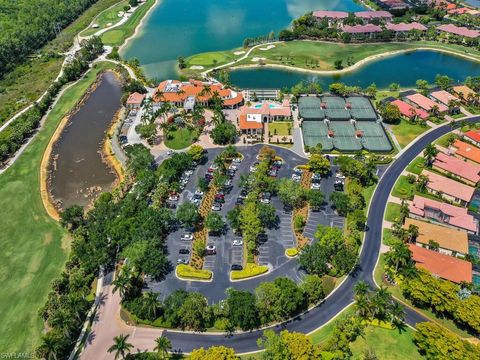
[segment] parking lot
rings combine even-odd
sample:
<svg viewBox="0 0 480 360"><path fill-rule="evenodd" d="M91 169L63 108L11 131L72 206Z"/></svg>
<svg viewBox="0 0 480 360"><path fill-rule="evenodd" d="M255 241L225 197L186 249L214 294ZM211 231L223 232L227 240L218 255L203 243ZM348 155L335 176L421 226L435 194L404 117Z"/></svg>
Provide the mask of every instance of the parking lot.
<svg viewBox="0 0 480 360"><path fill-rule="evenodd" d="M258 262L262 265L267 265L271 268L271 272L263 277L236 283L230 282L229 275L232 265L244 263L243 246L233 246L234 240L242 240L241 236L237 235L228 227L224 233L218 236L209 235L207 243L216 246L216 254L206 256L204 260L204 268L212 271L214 275L212 283L207 283L184 281L177 279L173 271L168 274L166 279L160 282L150 281L147 286L152 289L166 295L179 288L200 291L211 300L215 301L224 297L224 290L230 286L241 288L253 288L258 281L265 281L281 276L288 276L298 282L304 276L296 265L296 261L285 257L285 249L295 247L295 240L292 227L292 215L284 210L284 206L277 197L273 196L270 203L274 206L279 220L277 226L272 229L266 229L266 237L258 248ZM239 185L240 174L248 174L252 165L256 162L261 146L237 147L244 157L233 178L233 186L230 191L225 194L224 202L219 212L225 220L228 212L236 206L236 201L242 190ZM204 163L197 166L179 197L177 204L191 199L197 188L198 179L205 176L214 159L224 149L209 149L207 154L208 160ZM312 239L318 224L342 227L344 222L342 218L336 215L328 205L318 211L310 213L305 229L305 235ZM189 260L190 254L179 254L180 249L187 249L191 252L191 241L183 241L181 238L186 229L178 228L168 236L167 242L169 253L168 257L174 268L179 259ZM277 178L285 177L290 178L296 166L305 164L307 160L285 149L276 148L278 155L286 160L278 171ZM321 191L325 192L326 200L334 189L335 177L331 176L321 180ZM335 173L335 166L331 171Z"/></svg>

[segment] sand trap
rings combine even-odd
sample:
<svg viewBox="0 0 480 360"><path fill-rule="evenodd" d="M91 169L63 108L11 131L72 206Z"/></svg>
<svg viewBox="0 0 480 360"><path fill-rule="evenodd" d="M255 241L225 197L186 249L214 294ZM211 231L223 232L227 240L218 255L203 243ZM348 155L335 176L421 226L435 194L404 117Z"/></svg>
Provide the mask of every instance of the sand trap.
<svg viewBox="0 0 480 360"><path fill-rule="evenodd" d="M254 57L253 56L252 61L255 62L262 60L266 60L266 58L262 57Z"/></svg>
<svg viewBox="0 0 480 360"><path fill-rule="evenodd" d="M275 48L275 45L267 45L269 46L259 48L260 50L265 51L269 50L270 49Z"/></svg>
<svg viewBox="0 0 480 360"><path fill-rule="evenodd" d="M200 70L204 69L204 67L202 66L193 65L195 66L191 66L190 69L195 70Z"/></svg>
<svg viewBox="0 0 480 360"><path fill-rule="evenodd" d="M241 55L245 53L245 51L236 51L235 50L234 55Z"/></svg>
<svg viewBox="0 0 480 360"><path fill-rule="evenodd" d="M112 25L111 21L110 23L107 23L106 26L107 27L113 26Z"/></svg>

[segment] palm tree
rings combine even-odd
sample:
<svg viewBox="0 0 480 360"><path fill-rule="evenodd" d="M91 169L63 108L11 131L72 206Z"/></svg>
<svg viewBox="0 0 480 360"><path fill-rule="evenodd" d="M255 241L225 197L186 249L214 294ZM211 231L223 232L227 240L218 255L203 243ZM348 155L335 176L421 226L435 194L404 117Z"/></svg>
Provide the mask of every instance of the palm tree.
<svg viewBox="0 0 480 360"><path fill-rule="evenodd" d="M425 162L426 166L431 166L431 165L433 162L439 151L436 149L435 145L434 145L430 143L430 144L427 145L424 150L424 154Z"/></svg>
<svg viewBox="0 0 480 360"><path fill-rule="evenodd" d="M167 338L162 336L155 339L156 346L154 347L154 351L156 351L159 358L163 360L168 358L168 351L172 349L172 345L170 340Z"/></svg>
<svg viewBox="0 0 480 360"><path fill-rule="evenodd" d="M401 242L397 242L391 246L390 250L385 254L386 258L386 263L390 266L394 267L396 273L400 269L406 268L409 263L410 263L411 259L411 253L406 244Z"/></svg>
<svg viewBox="0 0 480 360"><path fill-rule="evenodd" d="M198 95L202 97L204 96L208 96L212 94L211 86L209 85L204 85L203 89L200 91Z"/></svg>
<svg viewBox="0 0 480 360"><path fill-rule="evenodd" d="M355 284L354 289L355 298L356 300L360 298L365 298L368 293L370 288L367 282L363 281L360 281Z"/></svg>
<svg viewBox="0 0 480 360"><path fill-rule="evenodd" d="M395 301L390 307L389 311L390 317L391 322L393 326L400 329L404 323L405 316L405 312L403 307L399 303Z"/></svg>
<svg viewBox="0 0 480 360"><path fill-rule="evenodd" d="M126 293L128 290L130 283L130 276L126 274L123 271L119 273L119 275L112 281L113 289L113 293L114 293L119 290L120 296L122 299L124 298Z"/></svg>
<svg viewBox="0 0 480 360"><path fill-rule="evenodd" d="M41 358L47 360L57 360L57 354L60 349L60 345L59 340L56 336L52 336L52 332L49 332L42 336L42 341L39 347L36 349L35 354L38 358Z"/></svg>
<svg viewBox="0 0 480 360"><path fill-rule="evenodd" d="M124 359L125 359L127 354L129 354L131 349L134 348L132 344L127 342L127 340L130 335L126 335L123 334L113 337L114 343L107 351L110 353L115 352L115 360L119 358Z"/></svg>
<svg viewBox="0 0 480 360"><path fill-rule="evenodd" d="M158 310L159 309L161 304L160 303L158 299L158 293L150 292L151 291L144 293L144 297L145 299L144 304L147 310L147 314L149 318L150 319L154 320L157 316Z"/></svg>
<svg viewBox="0 0 480 360"><path fill-rule="evenodd" d="M407 218L409 214L410 213L408 204L404 201L403 200L400 209L400 220L403 225L405 218Z"/></svg>

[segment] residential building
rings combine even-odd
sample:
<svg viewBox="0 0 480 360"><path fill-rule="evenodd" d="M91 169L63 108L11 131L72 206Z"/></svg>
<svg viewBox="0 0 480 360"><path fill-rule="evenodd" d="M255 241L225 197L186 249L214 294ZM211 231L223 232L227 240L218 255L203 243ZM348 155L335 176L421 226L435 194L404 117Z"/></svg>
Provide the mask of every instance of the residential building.
<svg viewBox="0 0 480 360"><path fill-rule="evenodd" d="M470 142L477 146L480 146L480 130L468 130L464 135L465 138Z"/></svg>
<svg viewBox="0 0 480 360"><path fill-rule="evenodd" d="M352 25L354 26L347 25L343 26L342 31L346 33L348 33L354 36L356 35L367 36L373 36L373 34L382 32L382 28L380 26L372 24L367 24L365 25Z"/></svg>
<svg viewBox="0 0 480 360"><path fill-rule="evenodd" d="M450 176L467 184L467 185L476 186L480 180L480 165L469 163L463 160L456 157L439 152L436 157L432 165L434 169L440 172Z"/></svg>
<svg viewBox="0 0 480 360"><path fill-rule="evenodd" d="M480 31L476 30L469 29L465 27L459 27L455 25L451 24L444 24L436 27L437 31L444 32L451 35L454 35L466 38L470 38L472 39L480 37Z"/></svg>
<svg viewBox="0 0 480 360"><path fill-rule="evenodd" d="M412 218L421 219L425 219L467 231L469 233L474 234L478 234L478 221L476 218L469 214L467 209L417 195L415 195L412 201L408 201L409 211L409 216Z"/></svg>
<svg viewBox="0 0 480 360"><path fill-rule="evenodd" d="M132 109L136 109L140 108L144 100L146 95L145 94L141 94L137 92L135 92L130 94L126 102L126 104L127 108Z"/></svg>
<svg viewBox="0 0 480 360"><path fill-rule="evenodd" d="M421 94L417 93L406 96L406 100L412 104L417 106L429 112L434 113L436 108L440 114L448 111L448 107L445 105L436 102L428 98Z"/></svg>
<svg viewBox="0 0 480 360"><path fill-rule="evenodd" d="M469 103L473 100L475 96L479 96L478 95L475 91L468 87L464 85L458 85L460 86L455 86L451 89L455 94L465 102Z"/></svg>
<svg viewBox="0 0 480 360"><path fill-rule="evenodd" d="M440 196L444 199L449 201L463 206L467 206L471 200L475 191L475 188L461 183L438 174L427 170L423 170L421 175L427 176L429 180L426 187L427 191L435 195Z"/></svg>
<svg viewBox="0 0 480 360"><path fill-rule="evenodd" d="M471 163L480 164L480 149L471 144L464 142L460 140L456 139L452 145L450 146L450 150L453 151L454 156L464 160Z"/></svg>
<svg viewBox="0 0 480 360"><path fill-rule="evenodd" d="M448 107L451 103L452 101L456 102L460 102L459 98L455 96L444 90L440 90L438 91L434 91L430 93L430 97L434 100L443 104ZM457 107L457 111L458 109L458 105Z"/></svg>
<svg viewBox="0 0 480 360"><path fill-rule="evenodd" d="M400 35L408 33L412 31L419 31L423 32L427 31L427 27L417 22L413 22L411 23L400 23L396 24L392 23L387 23L385 27L388 30L395 32L395 36Z"/></svg>
<svg viewBox="0 0 480 360"><path fill-rule="evenodd" d="M313 16L320 20L324 20L324 19L328 20L329 27L330 26L337 24L342 24L344 20L348 18L349 15L348 12L338 11L318 10L320 11L315 11L313 12Z"/></svg>
<svg viewBox="0 0 480 360"><path fill-rule="evenodd" d="M468 252L468 235L465 231L415 219L407 218L405 221L404 228L408 229L410 225L418 227L419 234L415 239L416 245L427 248L431 245L431 242L435 242L438 246L438 251L443 254L451 256L457 256L464 257Z"/></svg>
<svg viewBox="0 0 480 360"><path fill-rule="evenodd" d="M292 115L289 101L285 100L282 104L275 102L266 101L266 102L254 104L250 106L243 106L240 108L239 123L239 127L243 134L256 135L263 133L263 123L285 120L290 120Z"/></svg>
<svg viewBox="0 0 480 360"><path fill-rule="evenodd" d="M467 261L446 255L411 244L410 243L409 248L412 254L412 260L416 263L416 267L427 270L434 276L457 283L465 282L472 283L472 264Z"/></svg>
<svg viewBox="0 0 480 360"><path fill-rule="evenodd" d="M154 108L159 106L162 102L168 102L178 107L183 107L186 111L193 109L197 104L205 107L209 106L214 95L218 95L222 100L223 108L236 108L242 105L244 101L243 96L241 92L237 92L232 89L227 88L222 84L218 82L207 82L191 79L185 82L175 80L167 80L163 81L159 84L156 92L153 97L154 103Z"/></svg>
<svg viewBox="0 0 480 360"><path fill-rule="evenodd" d="M422 119L423 120L427 120L430 116L428 112L422 109L413 106L399 99L398 99L391 102L392 105L396 105L398 107L401 114L409 119L414 120L418 118Z"/></svg>
<svg viewBox="0 0 480 360"><path fill-rule="evenodd" d="M393 19L393 15L387 11L361 11L359 12L355 12L355 16L362 19L367 22L371 21L374 19L382 20L386 21L390 21Z"/></svg>

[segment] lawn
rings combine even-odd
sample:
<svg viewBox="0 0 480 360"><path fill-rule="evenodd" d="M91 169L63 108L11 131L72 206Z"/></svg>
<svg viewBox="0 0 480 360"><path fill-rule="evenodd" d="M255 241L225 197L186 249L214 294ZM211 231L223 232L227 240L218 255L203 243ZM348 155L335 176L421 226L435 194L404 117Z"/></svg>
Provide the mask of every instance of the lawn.
<svg viewBox="0 0 480 360"><path fill-rule="evenodd" d="M146 0L146 2L137 9L134 12L124 24L102 34L101 37L102 40L105 45L114 46L119 46L124 44L125 40L134 34L136 28L149 9L155 4L155 0Z"/></svg>
<svg viewBox="0 0 480 360"><path fill-rule="evenodd" d="M273 122L268 124L268 128L269 134L273 136L273 135L286 136L290 135L292 130L291 130L293 126L293 123L289 121L286 121L282 122ZM290 132L289 134L289 130L290 128Z"/></svg>
<svg viewBox="0 0 480 360"><path fill-rule="evenodd" d="M418 175L420 175L424 168L425 160L423 157L417 157L406 167L406 171Z"/></svg>
<svg viewBox="0 0 480 360"><path fill-rule="evenodd" d="M4 352L30 352L38 342L43 328L42 322L38 315L38 309L42 306L49 291L51 281L59 274L66 259L69 247L69 239L61 227L47 215L40 197L39 178L41 158L50 139L60 121L75 104L94 80L100 71L113 66L109 63L102 63L89 72L84 79L66 91L50 113L44 126L13 166L0 176L0 205L2 209L0 242L2 246L3 259L0 263L0 280L2 287L0 297L2 324L0 328L0 349Z"/></svg>
<svg viewBox="0 0 480 360"><path fill-rule="evenodd" d="M128 5L128 1L122 1L117 4L106 10L97 15L93 20L91 25L95 24L99 26L98 28L94 28L91 26L87 29L81 32L80 35L83 37L89 36L103 29L107 28L107 23L110 24L109 27L119 22L122 19L118 15L119 12L123 12L124 7Z"/></svg>
<svg viewBox="0 0 480 360"><path fill-rule="evenodd" d="M186 148L192 144L198 136L197 131L184 127L186 128L178 128L175 130L168 132L168 136L165 141L165 145L169 148L177 150Z"/></svg>
<svg viewBox="0 0 480 360"><path fill-rule="evenodd" d="M363 356L366 349L370 349L374 351L378 359L387 360L406 360L421 359L423 358L419 353L416 346L413 342L413 336L414 330L407 327L404 331L400 332L396 330L385 329L377 326L369 326L365 329L365 333L364 337L358 337L357 340L350 345L353 355L353 359L363 359Z"/></svg>
<svg viewBox="0 0 480 360"><path fill-rule="evenodd" d="M387 205L385 215L385 220L392 222L394 222L398 219L400 215L400 211L401 205L394 203L389 202Z"/></svg>
<svg viewBox="0 0 480 360"><path fill-rule="evenodd" d="M308 335L314 344L321 344L327 340L331 335L335 324L335 320L332 320L327 324L320 328L321 329L316 330ZM354 309L353 305L350 305L342 311L339 315L339 316L353 314L354 310Z"/></svg>
<svg viewBox="0 0 480 360"><path fill-rule="evenodd" d="M426 131L431 127L427 126L423 126L419 124L414 124L406 120L402 119L399 124L394 124L390 125L391 128L397 140L403 149L407 145L420 135Z"/></svg>
<svg viewBox="0 0 480 360"><path fill-rule="evenodd" d="M391 245L396 241L398 240L397 238L393 236L391 229L383 229L383 240L382 242L386 245L390 246Z"/></svg>
<svg viewBox="0 0 480 360"><path fill-rule="evenodd" d="M414 184L410 184L407 180L407 176L401 175L398 179L392 191L392 195L399 198L404 199L410 199L413 195L415 190L414 188Z"/></svg>

